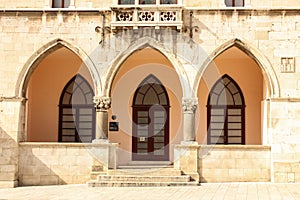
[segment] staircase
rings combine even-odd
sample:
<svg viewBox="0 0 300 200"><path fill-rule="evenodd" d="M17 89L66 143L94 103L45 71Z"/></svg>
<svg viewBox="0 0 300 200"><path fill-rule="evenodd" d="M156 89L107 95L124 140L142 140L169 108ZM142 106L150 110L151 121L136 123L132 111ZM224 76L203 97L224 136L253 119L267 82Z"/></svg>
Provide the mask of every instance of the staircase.
<svg viewBox="0 0 300 200"><path fill-rule="evenodd" d="M176 186L197 186L200 184L197 182L192 180L190 176L182 174L180 170L174 169L172 165L164 165L156 162L155 164L142 162L144 163L131 163L126 166L120 166L115 170L108 170L107 174L99 173L96 177L94 172L91 177L93 179L87 183L89 187L153 187Z"/></svg>

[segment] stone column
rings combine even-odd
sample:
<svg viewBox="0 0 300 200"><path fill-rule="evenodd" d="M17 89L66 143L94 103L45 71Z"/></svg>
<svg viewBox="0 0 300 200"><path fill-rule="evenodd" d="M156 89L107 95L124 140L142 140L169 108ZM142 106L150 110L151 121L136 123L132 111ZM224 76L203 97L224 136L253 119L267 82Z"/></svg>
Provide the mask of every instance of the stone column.
<svg viewBox="0 0 300 200"><path fill-rule="evenodd" d="M198 99L196 98L184 98L182 99L183 117L183 127L184 141L182 142L195 142L196 137L195 136L195 112L197 108L198 103Z"/></svg>
<svg viewBox="0 0 300 200"><path fill-rule="evenodd" d="M198 163L199 147L200 147L196 141L195 132L195 112L197 108L198 102L198 98L182 98L183 118L183 141L179 144L174 146L174 168L180 170L185 174L190 175L194 181L199 182L200 178L198 170Z"/></svg>
<svg viewBox="0 0 300 200"><path fill-rule="evenodd" d="M97 96L93 98L95 99L94 100L96 111L96 134L94 142L105 141L107 141L108 137L108 111L111 106L111 98L109 97L102 97Z"/></svg>

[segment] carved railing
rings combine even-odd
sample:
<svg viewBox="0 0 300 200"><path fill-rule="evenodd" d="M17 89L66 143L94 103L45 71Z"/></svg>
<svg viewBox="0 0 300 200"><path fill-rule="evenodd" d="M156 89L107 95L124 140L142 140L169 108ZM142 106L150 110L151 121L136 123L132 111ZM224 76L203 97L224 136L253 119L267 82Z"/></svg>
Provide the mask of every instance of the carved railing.
<svg viewBox="0 0 300 200"><path fill-rule="evenodd" d="M156 28L163 26L174 26L178 28L176 29L181 29L183 24L182 19L182 6L151 6L129 7L118 5L120 6L112 7L113 14L111 24L111 28L114 29L118 27L124 27L124 26L136 28L146 26L152 26Z"/></svg>

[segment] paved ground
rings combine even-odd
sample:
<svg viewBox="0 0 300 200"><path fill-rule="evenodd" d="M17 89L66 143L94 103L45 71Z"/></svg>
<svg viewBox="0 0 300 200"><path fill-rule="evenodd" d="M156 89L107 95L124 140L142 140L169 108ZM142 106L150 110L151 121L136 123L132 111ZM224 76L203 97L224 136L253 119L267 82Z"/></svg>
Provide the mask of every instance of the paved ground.
<svg viewBox="0 0 300 200"><path fill-rule="evenodd" d="M70 199L74 200L78 199L83 200L101 199L108 200L116 199L129 200L134 200L149 199L153 200L157 199L161 200L168 199L177 200L187 199L191 200L210 199L216 200L235 199L240 200L247 199L260 199L264 200L271 199L300 199L300 184L283 184L261 183L207 183L197 187L155 187L135 188L131 187L123 188L90 188L85 185L48 186L34 187L23 187L7 189L0 189L0 199L11 199L15 200L20 199L24 200L28 199L33 200L57 200Z"/></svg>

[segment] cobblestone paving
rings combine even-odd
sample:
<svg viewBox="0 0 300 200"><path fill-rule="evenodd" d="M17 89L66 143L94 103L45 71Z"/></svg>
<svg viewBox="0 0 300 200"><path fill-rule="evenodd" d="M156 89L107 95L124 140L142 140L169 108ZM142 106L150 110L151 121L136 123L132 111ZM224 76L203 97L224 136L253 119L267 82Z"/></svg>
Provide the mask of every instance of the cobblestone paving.
<svg viewBox="0 0 300 200"><path fill-rule="evenodd" d="M162 200L166 199L179 200L185 199L194 200L221 200L234 199L238 200L249 199L260 199L264 200L271 199L285 199L289 200L296 199L294 200L300 199L300 184L284 184L262 183L207 183L196 187L129 187L123 188L119 187L111 188L107 187L97 188L91 188L86 185L45 186L35 187L24 187L5 189L0 189L0 199L3 200L9 199L16 200L20 199L25 200L51 200L65 200L70 199L74 200L78 199L83 200L101 199L110 200L139 200L144 199L149 200L153 200L157 199Z"/></svg>

